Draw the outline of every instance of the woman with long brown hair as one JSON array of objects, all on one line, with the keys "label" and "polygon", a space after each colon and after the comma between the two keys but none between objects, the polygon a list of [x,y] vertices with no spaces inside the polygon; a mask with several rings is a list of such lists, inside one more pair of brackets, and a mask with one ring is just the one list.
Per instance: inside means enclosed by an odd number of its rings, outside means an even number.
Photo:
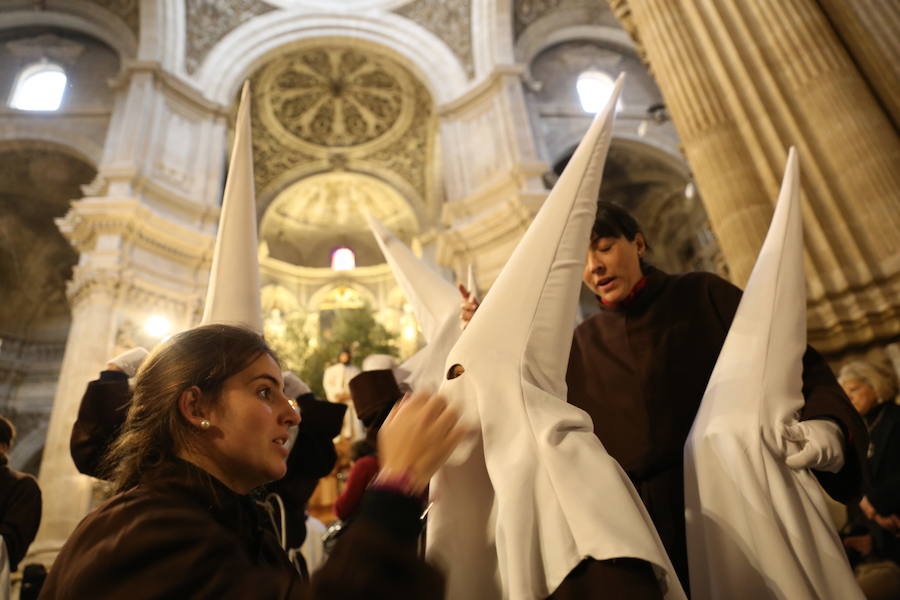
[{"label": "woman with long brown hair", "polygon": [[271,348],[253,331],[226,325],[206,325],[178,334],[156,349],[146,360],[137,375],[133,400],[121,434],[107,454],[106,464],[116,494],[82,521],[64,546],[49,576],[40,598],[250,598],[359,597],[383,594],[399,597],[440,597],[441,576],[416,556],[415,543],[419,531],[420,493],[461,436],[456,417],[439,397],[415,396],[398,407],[384,425],[379,441],[382,468],[366,497],[356,526],[308,587],[302,583],[249,495],[255,489],[284,475],[288,432],[300,420],[293,401],[284,395],[281,369]]}]

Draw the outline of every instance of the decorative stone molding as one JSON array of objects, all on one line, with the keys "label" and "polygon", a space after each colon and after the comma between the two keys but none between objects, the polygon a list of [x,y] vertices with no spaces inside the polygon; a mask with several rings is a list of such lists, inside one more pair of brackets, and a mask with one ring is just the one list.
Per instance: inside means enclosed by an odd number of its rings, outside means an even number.
[{"label": "decorative stone molding", "polygon": [[186,0],[186,23],[185,30],[187,34],[185,64],[187,72],[191,74],[195,73],[211,49],[226,35],[241,24],[255,17],[276,10],[273,6],[261,0],[229,0],[224,2],[220,0]]},{"label": "decorative stone molding", "polygon": [[473,58],[472,23],[472,0],[415,0],[398,8],[392,12],[414,21],[437,36],[451,48],[465,69],[468,76],[472,79],[475,70]]},{"label": "decorative stone molding", "polygon": [[6,42],[5,45],[12,55],[28,60],[48,59],[66,64],[72,64],[84,51],[84,45],[67,39],[61,38],[53,34],[48,33],[28,38],[20,38]]},{"label": "decorative stone molding", "polygon": [[435,126],[432,100],[426,88],[404,67],[387,56],[373,52],[363,52],[353,47],[329,44],[287,53],[269,62],[252,79],[254,144],[254,173],[264,208],[275,194],[287,184],[314,173],[332,170],[367,173],[391,182],[402,182],[401,188],[411,192],[408,198],[417,213],[430,202],[436,201],[430,171]]},{"label": "decorative stone molding", "polygon": [[596,25],[609,24],[601,7],[593,0],[514,0],[514,35],[517,40],[527,28],[543,18],[568,12],[579,19],[581,25],[595,24]]},{"label": "decorative stone molding", "polygon": [[331,251],[337,246],[343,244],[349,246],[356,253],[356,266],[378,264],[384,261],[365,219],[366,212],[377,218],[407,243],[419,229],[417,216],[406,199],[392,186],[377,178],[356,173],[339,171],[314,175],[301,179],[281,192],[268,208],[260,226],[260,237],[267,245],[270,256],[293,264],[328,268]]},{"label": "decorative stone molding", "polygon": [[101,7],[120,18],[134,35],[137,39],[139,36],[139,0],[86,0]]},{"label": "decorative stone molding", "polygon": [[256,108],[265,127],[283,141],[309,153],[330,149],[352,148],[360,153],[397,138],[408,130],[415,106],[414,79],[408,71],[393,61],[347,46],[331,46],[312,48],[283,55],[268,63],[254,79],[254,87],[258,89]]},{"label": "decorative stone molding", "polygon": [[133,57],[137,54],[137,37],[119,17],[85,0],[47,0],[47,8],[52,10],[34,11],[32,3],[19,0],[13,0],[4,4],[4,12],[0,12],[0,30],[4,30],[22,27],[44,26],[77,31],[101,40],[115,50],[122,59]]},{"label": "decorative stone molding", "polygon": [[352,38],[354,47],[389,56],[401,63],[426,85],[430,94],[436,103],[441,104],[459,96],[467,88],[467,77],[464,69],[449,47],[435,35],[410,20],[391,13],[357,13],[332,15],[308,14],[296,11],[279,11],[259,16],[239,27],[226,36],[211,50],[196,74],[198,86],[214,102],[231,105],[243,81],[262,64],[272,57],[293,49],[337,41],[341,38]]}]

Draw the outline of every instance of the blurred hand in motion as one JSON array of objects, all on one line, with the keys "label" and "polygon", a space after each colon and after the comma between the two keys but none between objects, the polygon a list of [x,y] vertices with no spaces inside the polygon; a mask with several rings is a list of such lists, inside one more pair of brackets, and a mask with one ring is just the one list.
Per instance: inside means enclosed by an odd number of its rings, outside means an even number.
[{"label": "blurred hand in motion", "polygon": [[411,494],[420,494],[427,486],[431,478],[447,459],[465,434],[465,429],[460,425],[458,413],[450,408],[443,397],[420,391],[404,397],[394,408],[381,427],[378,437],[378,447],[381,470],[379,477],[407,480]]},{"label": "blurred hand in motion", "polygon": [[869,500],[867,496],[863,496],[859,504],[860,508],[867,518],[871,520],[875,520],[876,516],[876,511]]},{"label": "blurred hand in motion", "polygon": [[844,538],[843,542],[845,546],[856,551],[863,556],[867,556],[872,553],[873,545],[872,535],[866,535],[852,536]]},{"label": "blurred hand in motion", "polygon": [[459,291],[463,298],[463,302],[461,303],[460,324],[461,328],[465,329],[480,304],[478,300],[466,287],[466,286],[460,283],[458,286]]},{"label": "blurred hand in motion", "polygon": [[900,536],[900,518],[898,515],[894,514],[887,516],[883,516],[877,513],[874,518],[874,519],[879,526],[892,533],[896,536]]}]

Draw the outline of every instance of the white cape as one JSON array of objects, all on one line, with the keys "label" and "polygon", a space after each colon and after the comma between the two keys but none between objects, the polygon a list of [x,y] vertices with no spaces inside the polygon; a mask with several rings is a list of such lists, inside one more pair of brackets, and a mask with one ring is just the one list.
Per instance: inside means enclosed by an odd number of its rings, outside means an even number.
[{"label": "white cape", "polygon": [[827,510],[821,486],[809,471],[795,471],[783,463],[793,444],[784,438],[784,426],[794,423],[802,404],[802,358],[806,345],[806,296],[799,180],[796,153],[790,150],[780,197],[766,238],[706,390],[684,450],[685,498],[691,591],[695,600],[743,598],[796,600],[828,598],[849,600],[862,598]]},{"label": "white cape", "polygon": [[652,523],[627,476],[594,435],[590,416],[566,402],[565,372],[575,321],[577,300],[601,176],[612,133],[613,111],[621,86],[621,79],[606,109],[600,113],[576,151],[566,169],[446,361],[444,373],[455,363],[464,366],[464,374],[444,382],[439,390],[476,425],[477,435],[432,479],[430,491],[434,504],[428,518],[427,557],[447,571],[449,600],[512,598],[516,600],[545,599],[584,558],[607,559],[630,556],[650,562],[667,590],[666,599],[685,598]]}]

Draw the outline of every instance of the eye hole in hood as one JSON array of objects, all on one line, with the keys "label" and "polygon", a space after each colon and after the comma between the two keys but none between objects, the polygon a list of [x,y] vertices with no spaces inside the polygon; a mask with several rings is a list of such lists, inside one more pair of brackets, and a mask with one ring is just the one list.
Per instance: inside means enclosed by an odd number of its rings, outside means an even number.
[{"label": "eye hole in hood", "polygon": [[465,372],[465,368],[460,364],[457,363],[451,366],[447,373],[447,379],[450,380],[457,378]]}]

